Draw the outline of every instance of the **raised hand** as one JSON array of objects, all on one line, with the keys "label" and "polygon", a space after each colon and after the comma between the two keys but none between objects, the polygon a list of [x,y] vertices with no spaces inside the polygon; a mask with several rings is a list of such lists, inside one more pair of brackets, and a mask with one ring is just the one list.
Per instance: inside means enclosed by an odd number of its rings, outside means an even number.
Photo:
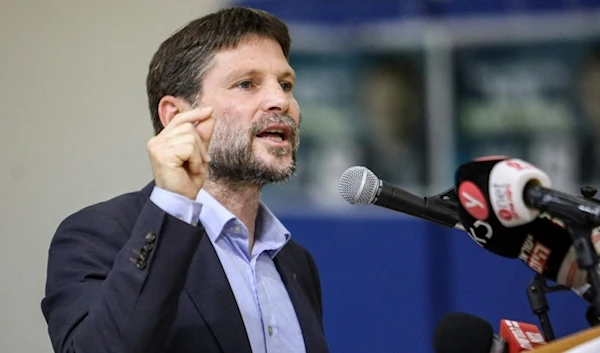
[{"label": "raised hand", "polygon": [[177,114],[165,127],[160,133],[149,140],[147,146],[150,157],[155,182],[158,187],[184,196],[194,201],[208,174],[208,163],[210,159],[208,151],[214,127],[215,120],[212,116],[213,109],[208,107],[194,109]]}]

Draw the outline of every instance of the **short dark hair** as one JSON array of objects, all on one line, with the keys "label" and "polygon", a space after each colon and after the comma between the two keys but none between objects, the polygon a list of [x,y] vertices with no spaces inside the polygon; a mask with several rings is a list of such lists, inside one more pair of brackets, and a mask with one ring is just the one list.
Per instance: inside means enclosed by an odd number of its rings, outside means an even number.
[{"label": "short dark hair", "polygon": [[158,113],[158,105],[163,96],[170,95],[185,99],[189,104],[193,104],[202,92],[202,81],[206,72],[210,65],[216,51],[226,48],[235,48],[241,40],[248,36],[254,35],[275,40],[279,43],[285,56],[289,61],[289,51],[291,42],[287,25],[275,16],[265,11],[243,7],[233,7],[218,11],[192,21],[177,31],[161,44],[150,62],[146,82],[148,101],[154,131],[157,135],[163,128]]}]

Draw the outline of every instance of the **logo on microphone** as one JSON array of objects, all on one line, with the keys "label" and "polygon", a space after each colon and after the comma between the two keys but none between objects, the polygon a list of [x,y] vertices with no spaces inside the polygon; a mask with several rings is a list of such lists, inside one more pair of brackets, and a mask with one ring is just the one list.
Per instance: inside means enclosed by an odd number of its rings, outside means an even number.
[{"label": "logo on microphone", "polygon": [[481,220],[486,220],[489,215],[489,209],[485,198],[482,192],[473,182],[469,181],[464,181],[459,185],[458,190],[458,196],[462,206],[470,215],[476,219]]},{"label": "logo on microphone", "polygon": [[544,338],[536,325],[509,320],[503,319],[500,322],[500,335],[507,343],[509,352],[520,352],[524,350],[531,350],[535,348],[546,344]]},{"label": "logo on microphone", "polygon": [[512,190],[512,185],[508,184],[501,184],[495,183],[491,185],[492,190],[491,195],[491,202],[498,207],[497,216],[501,219],[505,221],[510,221],[514,219],[519,219],[518,213],[516,212],[514,200],[515,195]]},{"label": "logo on microphone", "polygon": [[544,273],[548,259],[551,253],[550,249],[541,243],[536,241],[530,233],[526,238],[524,242],[520,252],[519,257],[526,265],[535,271],[540,274]]},{"label": "logo on microphone", "polygon": [[527,205],[523,194],[527,183],[532,180],[538,180],[543,185],[549,185],[548,177],[541,171],[537,169],[530,164],[518,159],[510,159],[496,163],[492,168],[489,174],[488,181],[489,187],[487,195],[492,212],[503,226],[509,228],[523,225],[531,222],[535,220],[539,214],[539,210],[531,209]]},{"label": "logo on microphone", "polygon": [[530,169],[534,168],[530,165],[530,164],[523,161],[517,159],[513,159],[506,162],[506,166],[515,169],[516,171],[520,171]]}]

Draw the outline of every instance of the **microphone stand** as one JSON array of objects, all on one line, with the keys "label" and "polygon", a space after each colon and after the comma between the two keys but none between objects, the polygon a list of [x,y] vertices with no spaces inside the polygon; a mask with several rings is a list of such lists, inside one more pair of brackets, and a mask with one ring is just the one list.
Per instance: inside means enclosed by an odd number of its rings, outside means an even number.
[{"label": "microphone stand", "polygon": [[[587,321],[591,328],[600,325],[600,312],[595,305],[591,304],[588,308],[585,315]],[[581,195],[585,198],[596,200],[594,197],[598,190],[590,186],[584,186],[580,188]],[[588,302],[593,303],[593,299],[598,297],[597,292],[593,287],[590,293],[584,293],[584,297]]]},{"label": "microphone stand", "polygon": [[[561,218],[570,237],[576,253],[578,268],[587,272],[588,281],[591,285],[590,294],[591,304],[596,312],[600,314],[600,275],[597,270],[599,259],[591,239],[592,230],[598,226],[597,219],[600,214],[600,209],[582,205],[576,208],[573,207],[572,202],[566,202],[562,198],[540,192],[535,186],[527,191],[528,195],[527,198],[533,207],[542,211],[546,211]],[[596,192],[595,188],[589,187],[581,187],[581,193],[583,197],[592,200],[596,202],[600,201],[593,198]]]},{"label": "microphone stand", "polygon": [[577,257],[577,263],[579,268],[587,271],[587,275],[589,282],[591,285],[591,304],[594,308],[596,312],[600,312],[600,275],[597,268],[598,264],[598,255],[591,240],[591,234],[593,227],[588,227],[570,224],[566,228],[570,234]]},{"label": "microphone stand", "polygon": [[532,312],[538,316],[544,338],[548,342],[555,340],[555,336],[552,328],[548,314],[549,309],[549,305],[546,298],[546,293],[569,290],[566,286],[558,285],[549,287],[546,283],[547,279],[541,275],[537,274],[527,287],[527,294]]},{"label": "microphone stand", "polygon": [[[583,224],[577,220],[570,220],[566,219],[565,225],[572,240],[577,257],[577,262],[580,269],[587,271],[588,279],[591,286],[590,293],[591,305],[596,313],[600,313],[600,275],[598,271],[599,262],[600,260],[593,243],[591,239],[592,230],[598,225]],[[597,191],[594,187],[585,186],[580,189],[581,193],[584,198],[592,199],[598,201],[594,196]]]}]

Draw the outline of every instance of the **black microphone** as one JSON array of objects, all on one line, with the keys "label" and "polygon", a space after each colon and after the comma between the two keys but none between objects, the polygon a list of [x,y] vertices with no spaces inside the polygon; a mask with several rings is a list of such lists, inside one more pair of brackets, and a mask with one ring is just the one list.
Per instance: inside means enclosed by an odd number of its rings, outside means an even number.
[{"label": "black microphone", "polygon": [[600,202],[594,199],[570,195],[566,193],[551,189],[538,185],[537,180],[533,179],[528,182],[525,186],[523,196],[526,204],[530,207],[541,211],[545,211],[564,220],[568,220],[578,225],[595,227],[600,225]]},{"label": "black microphone", "polygon": [[[481,158],[461,165],[456,172],[457,183],[464,175],[466,180],[457,186],[467,189],[476,193],[478,188],[489,196],[490,203],[493,209],[498,215],[502,224],[508,227],[521,225],[529,222],[542,212],[546,212],[553,216],[577,226],[592,228],[600,225],[600,201],[590,198],[585,198],[550,189],[550,180],[548,175],[531,164],[520,159],[498,156]],[[477,207],[472,207],[468,212],[477,211]],[[478,186],[473,188],[473,184]]]},{"label": "black microphone", "polygon": [[343,199],[352,204],[371,204],[403,213],[439,224],[448,227],[464,230],[457,213],[458,198],[453,187],[437,195],[423,198],[389,184],[380,179],[368,168],[361,166],[355,166],[346,170],[341,176],[338,183],[338,190]]},{"label": "black microphone", "polygon": [[438,322],[434,330],[432,342],[433,349],[435,353],[504,353],[508,351],[508,347],[506,341],[494,334],[492,325],[488,322],[478,317],[464,313],[457,312],[445,314]]},{"label": "black microphone", "polygon": [[[456,171],[455,184],[460,202],[457,209],[460,221],[471,236],[479,245],[498,255],[511,258],[518,257],[529,267],[546,278],[572,289],[597,308],[600,308],[600,296],[595,295],[600,287],[600,277],[594,266],[600,249],[600,238],[597,229],[588,223],[580,224],[574,215],[587,204],[595,202],[566,195],[548,188],[550,181],[546,174],[532,165],[519,159],[504,157],[484,157],[461,165]],[[530,207],[532,203],[542,203],[552,206],[546,209]],[[561,211],[557,213],[550,213],[549,210]]]}]

